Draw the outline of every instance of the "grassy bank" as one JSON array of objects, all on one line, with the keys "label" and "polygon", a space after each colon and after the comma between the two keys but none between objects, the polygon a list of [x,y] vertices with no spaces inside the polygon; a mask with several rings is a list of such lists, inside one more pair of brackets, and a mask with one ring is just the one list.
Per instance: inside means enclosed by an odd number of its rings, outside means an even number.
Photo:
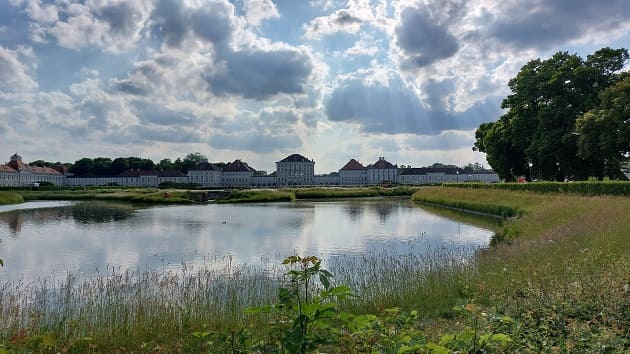
[{"label": "grassy bank", "polygon": [[387,188],[383,187],[371,187],[349,188],[330,187],[322,188],[308,188],[284,189],[284,191],[288,191],[294,193],[297,199],[319,199],[342,198],[367,197],[386,196],[410,196],[420,188],[416,187],[398,186],[400,187],[391,187]]},{"label": "grassy bank", "polygon": [[590,196],[599,195],[611,195],[630,196],[630,181],[579,181],[575,182],[544,182],[522,183],[448,183],[443,185],[450,187],[455,187],[471,189],[484,189],[501,190],[524,191],[543,193],[565,193]]},{"label": "grassy bank", "polygon": [[288,188],[276,190],[263,189],[247,190],[234,190],[228,197],[217,200],[220,203],[238,203],[290,201],[297,199],[322,199],[345,198],[375,197],[380,196],[410,196],[420,188],[401,186],[388,188],[380,187],[348,188],[331,187],[313,188]]},{"label": "grassy bank", "polygon": [[0,205],[9,204],[14,204],[21,203],[25,200],[24,199],[19,193],[6,191],[0,191]]},{"label": "grassy bank", "polygon": [[509,315],[519,327],[512,337],[521,350],[536,352],[583,352],[624,351],[630,348],[630,270],[630,235],[630,198],[608,196],[588,197],[563,194],[542,194],[527,192],[494,191],[439,187],[422,189],[413,196],[414,200],[463,206],[487,212],[491,211],[494,204],[496,213],[502,214],[507,207],[522,216],[505,224],[502,233],[507,241],[478,255],[475,275],[465,287],[464,296],[488,308],[489,312]]},{"label": "grassy bank", "polygon": [[228,197],[216,200],[219,203],[242,203],[265,202],[272,202],[291,201],[295,200],[295,196],[293,193],[286,191],[263,189],[258,190],[233,190]]},{"label": "grassy bank", "polygon": [[165,190],[149,188],[139,188],[135,189],[94,189],[76,190],[68,191],[64,190],[50,191],[21,191],[19,192],[25,200],[93,200],[120,201],[136,203],[159,204],[191,203],[189,192],[184,190]]}]

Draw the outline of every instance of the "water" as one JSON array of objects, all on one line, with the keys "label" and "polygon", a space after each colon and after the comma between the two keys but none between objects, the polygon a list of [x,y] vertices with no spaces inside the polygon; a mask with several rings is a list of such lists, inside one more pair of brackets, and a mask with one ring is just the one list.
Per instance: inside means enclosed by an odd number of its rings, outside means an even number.
[{"label": "water", "polygon": [[0,281],[14,280],[33,281],[39,279],[62,278],[69,272],[82,277],[90,277],[109,269],[140,271],[148,269],[175,270],[184,266],[192,269],[223,262],[244,263],[263,267],[277,263],[289,254],[316,255],[325,258],[358,255],[368,252],[419,253],[445,249],[461,249],[470,254],[474,249],[487,246],[494,232],[442,217],[416,206],[406,198],[376,198],[338,201],[221,205],[216,204],[138,208],[122,203],[88,202],[31,202],[0,209],[0,255],[6,266],[0,270]]}]

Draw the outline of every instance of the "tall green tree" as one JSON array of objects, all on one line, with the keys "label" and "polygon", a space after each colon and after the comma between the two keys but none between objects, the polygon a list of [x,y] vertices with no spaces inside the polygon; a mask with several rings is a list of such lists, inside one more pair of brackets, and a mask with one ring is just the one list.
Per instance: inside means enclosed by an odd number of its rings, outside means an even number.
[{"label": "tall green tree", "polygon": [[578,154],[578,137],[575,124],[577,119],[600,103],[600,92],[618,80],[618,74],[628,57],[627,49],[604,48],[583,59],[575,54],[559,52],[546,60],[537,59],[528,62],[508,84],[512,93],[503,100],[502,107],[508,111],[495,122],[482,124],[477,131],[474,149],[487,153],[487,161],[503,179],[511,180],[520,175],[528,175],[531,170],[536,178],[553,179],[563,179],[567,176],[583,179],[590,175],[590,163],[582,156]]},{"label": "tall green tree", "polygon": [[181,170],[185,173],[187,173],[189,169],[193,168],[194,167],[198,164],[203,161],[207,161],[207,157],[198,152],[194,152],[196,153],[191,153],[187,155],[186,156],[183,160],[181,166]]},{"label": "tall green tree", "polygon": [[600,96],[601,102],[596,108],[590,110],[576,121],[576,134],[578,138],[578,154],[590,163],[591,175],[600,178],[606,177],[615,178],[623,178],[624,176],[621,171],[621,162],[630,156],[630,74],[626,73],[620,81],[602,92]]}]

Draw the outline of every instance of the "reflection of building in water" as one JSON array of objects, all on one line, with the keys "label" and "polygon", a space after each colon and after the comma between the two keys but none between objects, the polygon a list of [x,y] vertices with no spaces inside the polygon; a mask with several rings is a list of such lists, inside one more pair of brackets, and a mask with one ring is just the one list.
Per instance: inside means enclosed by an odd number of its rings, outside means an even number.
[{"label": "reflection of building in water", "polygon": [[130,205],[109,203],[93,202],[95,203],[85,203],[69,206],[62,206],[32,209],[17,210],[0,214],[0,222],[8,225],[12,237],[17,238],[22,229],[22,225],[26,223],[41,225],[49,222],[67,219],[71,219],[78,223],[83,224],[103,223],[121,220],[130,217],[134,210]]},{"label": "reflection of building in water", "polygon": [[24,219],[21,213],[17,212],[9,212],[0,214],[0,221],[7,224],[9,228],[11,237],[16,238],[19,233],[20,233],[21,229]]},{"label": "reflection of building in water", "polygon": [[381,223],[385,223],[390,215],[397,209],[400,207],[399,203],[389,203],[378,202],[380,203],[368,204],[368,208],[376,214],[380,218]]},{"label": "reflection of building in water", "polygon": [[348,213],[349,219],[353,222],[355,222],[360,219],[363,214],[363,210],[365,208],[363,207],[358,204],[353,203],[344,207],[343,210],[347,215]]}]

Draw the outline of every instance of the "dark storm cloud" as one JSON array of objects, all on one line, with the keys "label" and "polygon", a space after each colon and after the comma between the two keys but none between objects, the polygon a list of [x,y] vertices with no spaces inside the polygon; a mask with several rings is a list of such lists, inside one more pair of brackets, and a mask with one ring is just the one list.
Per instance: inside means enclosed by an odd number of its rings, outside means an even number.
[{"label": "dark storm cloud", "polygon": [[309,56],[294,49],[286,49],[265,51],[253,49],[228,53],[224,54],[222,62],[218,63],[215,72],[204,76],[210,88],[216,95],[227,95],[232,94],[254,99],[263,100],[280,93],[293,94],[299,94],[304,92],[304,86],[313,69],[313,65]]},{"label": "dark storm cloud", "polygon": [[403,50],[408,57],[405,64],[406,66],[417,67],[421,67],[429,65],[439,60],[453,56],[457,51],[459,46],[455,37],[448,32],[448,28],[435,23],[423,10],[415,8],[406,8],[401,15],[401,22],[396,29],[396,36],[398,44]]},{"label": "dark storm cloud", "polygon": [[412,91],[395,81],[388,86],[379,84],[373,85],[367,85],[359,80],[350,80],[334,90],[326,105],[326,112],[329,120],[336,121],[354,122],[360,124],[363,131],[371,133],[381,133],[390,134],[405,133],[431,135],[438,134],[446,130],[469,130],[478,127],[480,123],[495,119],[500,113],[498,99],[477,105],[464,112],[456,112],[439,109],[427,109]]},{"label": "dark storm cloud", "polygon": [[628,22],[630,11],[630,1],[624,0],[611,0],[603,2],[588,0],[567,0],[539,1],[532,2],[513,1],[504,4],[504,16],[494,19],[489,26],[488,31],[490,36],[519,48],[533,48],[546,49],[573,39],[579,38],[589,33],[613,30]]}]

